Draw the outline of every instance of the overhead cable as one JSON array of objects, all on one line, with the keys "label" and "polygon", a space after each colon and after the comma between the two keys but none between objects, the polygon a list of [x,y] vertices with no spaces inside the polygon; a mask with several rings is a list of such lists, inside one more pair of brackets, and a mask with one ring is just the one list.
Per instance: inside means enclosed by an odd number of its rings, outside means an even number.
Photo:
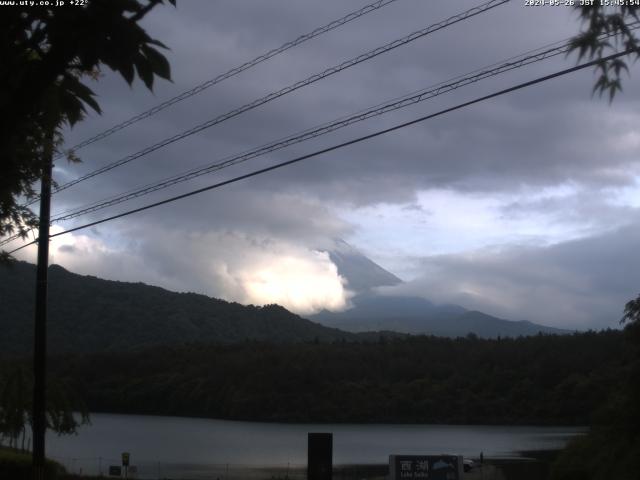
[{"label": "overhead cable", "polygon": [[[82,148],[105,138],[146,118],[150,117],[163,110],[175,104],[202,92],[210,87],[230,78],[292,48],[374,11],[390,4],[398,0],[378,0],[314,30],[265,53],[251,60],[233,68],[223,73],[173,97],[147,110],[109,128],[67,149],[76,152]],[[58,158],[64,155],[60,154]]]},{"label": "overhead cable", "polygon": [[[53,238],[121,218],[211,190],[215,189],[300,162],[330,152],[380,136],[454,111],[515,91],[519,90],[605,62],[633,53],[635,49],[630,49],[617,53],[544,76],[468,101],[410,121],[363,136],[286,161],[198,189],[111,216],[75,227],[50,235]],[[12,254],[37,242],[37,239],[8,252]]]},{"label": "overhead cable", "polygon": [[[570,52],[570,41],[564,40],[522,54],[471,72],[389,101],[381,103],[367,109],[277,140],[251,150],[228,157],[219,162],[195,168],[182,173],[88,205],[68,210],[53,217],[52,222],[59,222],[72,219],[82,215],[90,213],[193,179],[281,149],[337,130],[355,123],[418,103],[482,80],[494,76],[566,53]],[[627,26],[633,30],[638,28],[639,22],[635,22]],[[603,38],[611,36],[603,34]]]},{"label": "overhead cable", "polygon": [[96,202],[88,206],[77,208],[54,217],[51,222],[60,222],[93,212],[190,180],[212,172],[220,170],[310,139],[315,138],[359,122],[419,103],[476,82],[568,52],[568,43],[564,45],[526,56],[514,61],[510,61],[495,67],[462,77],[448,83],[441,83],[436,86],[385,104],[379,105],[333,122],[325,124],[265,145],[238,155],[231,156],[219,162],[185,172],[108,199]]},{"label": "overhead cable", "polygon": [[[277,140],[248,151],[228,157],[216,163],[195,168],[183,173],[118,194],[88,205],[69,209],[54,216],[51,223],[61,222],[103,209],[192,179],[248,160],[339,129],[360,121],[420,102],[492,76],[496,75],[559,55],[570,51],[568,40],[562,40],[527,52],[436,84],[430,87],[376,105],[367,109]],[[17,233],[0,241],[0,247],[23,236]],[[626,26],[633,31],[639,28],[640,22],[634,22]],[[601,36],[605,38],[615,35],[611,33]]]},{"label": "overhead cable", "polygon": [[[257,107],[351,67],[394,49],[407,44],[425,36],[485,12],[510,1],[511,0],[491,0],[487,2],[417,31],[339,64],[291,85],[269,94],[219,116],[191,128],[181,133],[162,140],[150,146],[57,187],[53,193],[59,192],[77,184],[149,154],[159,149],[216,125]],[[27,205],[35,203],[38,199],[37,197]]]}]

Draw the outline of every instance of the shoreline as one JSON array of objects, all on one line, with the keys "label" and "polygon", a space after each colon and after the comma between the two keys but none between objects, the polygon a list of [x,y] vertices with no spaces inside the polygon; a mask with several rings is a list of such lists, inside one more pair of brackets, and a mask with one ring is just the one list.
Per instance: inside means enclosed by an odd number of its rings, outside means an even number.
[{"label": "shoreline", "polygon": [[[279,466],[272,465],[208,464],[180,463],[166,464],[159,462],[155,464],[143,464],[130,472],[140,479],[155,480],[171,478],[176,479],[203,480],[207,479],[228,480],[306,480],[306,465],[290,464]],[[549,478],[552,463],[561,450],[538,450],[517,452],[522,456],[504,457],[484,457],[484,461],[481,465],[478,458],[469,457],[476,465],[464,475],[465,480],[544,480]],[[389,463],[359,464],[333,464],[333,479],[338,480],[385,480],[389,476]],[[92,479],[103,478],[109,468],[107,463],[102,464],[99,471],[91,472],[78,467],[74,464],[68,465],[58,459],[52,458],[65,468],[70,479]],[[12,449],[0,447],[0,450],[27,455],[27,452],[18,452]]]},{"label": "shoreline", "polygon": [[[590,428],[588,425],[580,424],[532,423],[480,423],[468,422],[464,423],[440,422],[432,422],[424,423],[412,421],[380,421],[374,420],[365,422],[357,421],[351,421],[329,420],[325,421],[299,420],[262,420],[210,417],[182,414],[139,413],[133,412],[103,411],[98,410],[89,412],[89,416],[94,415],[107,415],[130,416],[161,418],[189,419],[194,420],[207,420],[219,422],[225,422],[272,425],[296,426],[301,425],[317,425],[322,426],[326,425],[355,426],[383,425],[388,426],[410,426],[423,427],[427,426],[450,427],[462,427],[466,426],[483,427],[543,428],[550,428],[548,427],[584,430],[585,434]],[[74,411],[74,415],[79,413]]]}]

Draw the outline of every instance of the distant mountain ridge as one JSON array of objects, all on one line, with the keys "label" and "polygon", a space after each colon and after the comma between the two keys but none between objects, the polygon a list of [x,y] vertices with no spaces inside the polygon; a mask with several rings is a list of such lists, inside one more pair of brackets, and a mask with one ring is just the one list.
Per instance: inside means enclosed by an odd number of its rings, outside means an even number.
[{"label": "distant mountain ridge", "polygon": [[340,312],[323,311],[308,318],[324,325],[352,332],[381,331],[392,331],[411,334],[424,334],[451,337],[465,336],[469,333],[473,333],[482,338],[511,337],[535,335],[539,333],[554,334],[565,334],[571,331],[541,325],[526,321],[513,321],[499,318],[477,311],[470,311],[458,305],[437,305],[422,297],[382,295],[376,293],[376,287],[397,285],[403,283],[401,279],[374,262],[343,240],[336,240],[336,248],[328,252],[340,275],[347,280],[347,288],[357,294],[351,299],[352,309]]},{"label": "distant mountain ridge", "polygon": [[526,321],[512,321],[499,318],[477,311],[471,311],[456,305],[445,305],[439,306],[419,297],[392,297],[369,295],[362,295],[352,299],[353,308],[343,312],[322,312],[309,318],[324,325],[346,331],[355,332],[386,330],[411,334],[425,334],[449,337],[458,337],[472,333],[482,338],[513,337],[535,335],[539,333],[550,334],[566,334],[570,331],[545,326]]},{"label": "distant mountain ridge", "polygon": [[367,292],[376,287],[397,285],[403,283],[401,279],[374,262],[343,240],[336,238],[334,248],[327,252],[331,260],[336,266],[340,275],[347,280],[347,287],[350,291],[358,293]]},{"label": "distant mountain ridge", "polygon": [[[177,293],[145,284],[113,281],[75,274],[53,264],[49,269],[49,316],[48,327],[49,349],[51,353],[131,350],[157,345],[180,344],[195,342],[230,343],[252,340],[280,343],[285,342],[359,340],[357,335],[326,327],[302,318],[277,305],[270,305],[262,307],[240,305],[194,293]],[[0,350],[5,353],[25,353],[31,351],[34,311],[35,265],[24,262],[14,262],[8,267],[0,264]]]}]

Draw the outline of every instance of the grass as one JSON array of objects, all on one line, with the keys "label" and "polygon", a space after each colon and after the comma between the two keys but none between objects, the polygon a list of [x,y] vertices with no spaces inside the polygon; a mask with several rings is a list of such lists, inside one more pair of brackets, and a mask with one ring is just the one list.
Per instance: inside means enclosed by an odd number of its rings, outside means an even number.
[{"label": "grass", "polygon": [[[7,447],[0,446],[0,478],[10,480],[32,480],[32,458],[31,453]],[[45,475],[47,480],[80,480],[91,479],[95,480],[95,477],[87,477],[74,475],[67,473],[64,467],[58,463],[52,460],[46,460],[45,467]]]}]

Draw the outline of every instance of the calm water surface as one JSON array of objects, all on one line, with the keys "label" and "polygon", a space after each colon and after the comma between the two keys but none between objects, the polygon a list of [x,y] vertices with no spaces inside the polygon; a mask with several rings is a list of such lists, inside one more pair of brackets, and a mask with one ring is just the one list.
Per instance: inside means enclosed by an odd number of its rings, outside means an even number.
[{"label": "calm water surface", "polygon": [[192,418],[105,414],[92,414],[91,425],[80,428],[78,435],[58,437],[49,433],[47,437],[47,455],[60,460],[75,471],[82,467],[85,472],[103,470],[106,465],[119,464],[120,453],[131,452],[132,463],[163,466],[172,464],[207,465],[281,466],[306,464],[307,432],[332,432],[334,436],[334,464],[360,464],[387,463],[389,454],[422,454],[453,453],[476,458],[482,450],[486,457],[518,456],[521,451],[561,449],[571,436],[584,432],[584,428],[560,427],[468,426],[360,424],[286,424],[241,422]]}]

